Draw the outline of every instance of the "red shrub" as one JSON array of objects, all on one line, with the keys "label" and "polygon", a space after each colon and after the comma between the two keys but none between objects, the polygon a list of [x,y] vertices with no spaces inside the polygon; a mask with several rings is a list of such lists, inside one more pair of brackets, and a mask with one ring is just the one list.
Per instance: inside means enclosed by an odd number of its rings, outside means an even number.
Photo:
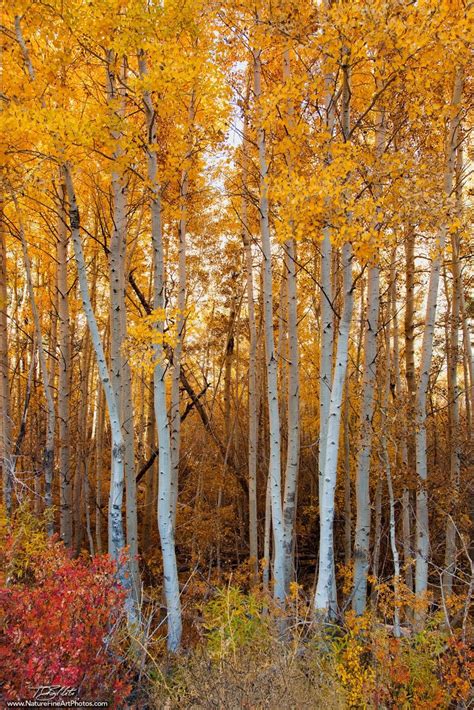
[{"label": "red shrub", "polygon": [[71,559],[59,543],[51,543],[48,548],[33,559],[34,581],[28,585],[18,584],[0,589],[0,607],[4,610],[0,630],[0,666],[4,684],[2,690],[8,698],[31,697],[39,685],[57,685],[78,688],[80,697],[114,700],[114,705],[126,696],[128,688],[116,654],[109,643],[123,612],[124,594],[116,582],[115,565],[107,556],[95,557],[89,565],[83,560]]}]

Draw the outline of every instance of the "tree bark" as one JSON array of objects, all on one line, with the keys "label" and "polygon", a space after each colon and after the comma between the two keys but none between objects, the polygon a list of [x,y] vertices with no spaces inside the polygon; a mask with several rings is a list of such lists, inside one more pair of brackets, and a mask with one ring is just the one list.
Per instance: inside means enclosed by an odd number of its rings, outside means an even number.
[{"label": "tree bark", "polygon": [[[115,145],[113,153],[112,183],[113,203],[113,228],[109,251],[110,323],[111,365],[112,384],[116,394],[124,446],[124,464],[126,491],[126,520],[127,542],[130,554],[130,564],[132,587],[138,604],[141,592],[138,562],[138,533],[136,491],[132,387],[130,366],[124,354],[123,349],[126,333],[125,272],[127,229],[126,182],[124,177],[116,166],[123,152],[120,142],[122,134],[120,129],[112,129],[110,133]],[[125,111],[125,98],[123,86],[125,78],[124,60],[119,61],[122,82],[117,90],[116,68],[117,58],[113,50],[106,52],[106,75],[107,99],[115,118],[122,119]],[[119,99],[118,109],[113,109],[114,103]]]},{"label": "tree bark", "polygon": [[[158,438],[159,460],[159,479],[157,512],[163,562],[163,582],[167,608],[168,633],[167,646],[169,651],[176,652],[180,646],[182,629],[181,606],[174,534],[171,444],[170,426],[167,410],[164,352],[163,343],[164,326],[163,313],[165,304],[164,293],[164,259],[161,206],[161,189],[157,175],[156,134],[156,115],[150,93],[146,90],[143,95],[149,142],[147,153],[148,169],[148,178],[150,182],[151,196],[150,208],[151,216],[154,278],[154,298],[153,303],[157,316],[157,341],[154,348],[154,404]],[[144,55],[140,55],[140,72],[143,77],[147,70]]]},{"label": "tree bark", "polygon": [[52,488],[53,482],[54,456],[55,430],[55,408],[50,383],[50,375],[47,365],[40,318],[36,302],[32,277],[31,266],[25,234],[22,214],[16,196],[12,193],[13,199],[18,217],[19,231],[22,248],[28,290],[32,312],[41,374],[46,402],[47,417],[46,424],[46,438],[43,456],[43,467],[45,487],[44,491],[45,507],[49,514],[47,525],[48,535],[52,535],[54,531],[53,504]]},{"label": "tree bark", "polygon": [[[342,259],[344,304],[340,320],[335,365],[331,388],[331,394],[328,417],[327,437],[322,498],[320,502],[320,535],[318,577],[314,600],[314,609],[317,615],[326,618],[335,614],[337,603],[334,582],[334,532],[333,528],[335,509],[335,495],[339,446],[339,437],[342,414],[342,401],[348,361],[349,340],[353,309],[352,246],[349,242],[342,247]],[[350,71],[347,55],[343,67],[342,112],[342,129],[344,142],[349,140],[350,128]]]},{"label": "tree bark", "polygon": [[[428,390],[436,316],[436,312],[441,263],[446,236],[446,225],[442,225],[438,234],[436,242],[437,255],[432,261],[429,281],[421,355],[421,360],[416,397],[416,467],[418,483],[416,502],[416,554],[415,591],[419,600],[424,600],[428,589],[429,535],[428,521],[427,460],[427,408],[426,403]],[[444,179],[445,196],[449,199],[452,191],[455,159],[459,124],[459,113],[458,109],[462,92],[462,73],[459,69],[456,74],[453,92],[452,107],[457,110],[450,122],[447,144],[447,160]],[[416,615],[417,626],[424,622],[425,611],[421,606]]]},{"label": "tree bark", "polygon": [[70,466],[70,391],[71,367],[69,305],[67,269],[68,257],[68,238],[66,220],[66,188],[63,177],[60,175],[60,191],[58,203],[57,264],[58,335],[58,414],[59,462],[60,497],[60,536],[66,546],[70,547],[72,543],[72,480]]},{"label": "tree bark", "polygon": [[357,513],[354,552],[354,581],[353,610],[359,615],[365,612],[367,593],[367,578],[369,567],[370,529],[370,464],[372,445],[375,383],[376,383],[377,338],[379,306],[379,268],[376,264],[369,267],[368,282],[367,314],[364,350],[363,398],[362,408],[360,437],[356,481],[356,491]]},{"label": "tree bark", "polygon": [[3,498],[5,509],[8,516],[12,513],[12,502],[14,467],[14,460],[12,454],[12,430],[10,396],[8,318],[7,262],[5,232],[4,227],[3,194],[0,194],[0,465],[2,470]]},{"label": "tree bark", "polygon": [[112,443],[110,489],[108,515],[108,549],[111,556],[118,563],[121,583],[127,591],[126,609],[129,621],[133,623],[137,619],[133,593],[130,582],[130,570],[127,560],[124,565],[122,557],[125,544],[122,510],[124,479],[124,462],[123,458],[124,446],[117,398],[113,388],[107,365],[103,346],[91,301],[88,287],[86,266],[80,234],[80,217],[75,194],[70,165],[67,163],[63,166],[69,202],[69,214],[75,258],[84,313],[87,321],[96,358],[100,380],[105,394],[110,424]]}]

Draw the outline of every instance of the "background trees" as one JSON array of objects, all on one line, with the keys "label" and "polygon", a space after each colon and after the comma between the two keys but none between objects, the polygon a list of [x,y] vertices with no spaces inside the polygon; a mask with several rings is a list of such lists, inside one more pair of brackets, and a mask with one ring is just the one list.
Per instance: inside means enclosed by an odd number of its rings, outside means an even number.
[{"label": "background trees", "polygon": [[446,596],[467,594],[470,570],[466,555],[473,522],[466,492],[471,489],[472,401],[470,190],[472,79],[468,42],[473,10],[457,2],[264,3],[147,2],[29,3],[18,0],[5,12],[4,51],[7,76],[2,97],[4,127],[0,256],[1,465],[5,508],[9,513],[27,498],[38,513],[51,507],[50,527],[75,551],[105,547],[118,559],[125,545],[131,608],[138,609],[143,585],[164,585],[171,651],[178,649],[182,629],[180,591],[193,571],[218,579],[250,563],[250,586],[272,579],[274,596],[282,607],[294,581],[315,592],[313,608],[323,618],[352,603],[357,614],[376,602],[378,583],[387,582],[398,598],[416,592],[420,620],[428,603],[445,605]]}]

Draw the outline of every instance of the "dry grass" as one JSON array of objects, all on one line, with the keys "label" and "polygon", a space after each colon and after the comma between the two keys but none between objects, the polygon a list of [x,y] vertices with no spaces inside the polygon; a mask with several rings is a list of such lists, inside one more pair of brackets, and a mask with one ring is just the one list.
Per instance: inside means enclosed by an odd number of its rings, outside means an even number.
[{"label": "dry grass", "polygon": [[299,649],[271,640],[263,649],[260,645],[257,649],[246,647],[219,661],[212,661],[203,649],[195,651],[191,656],[183,657],[166,677],[154,684],[151,699],[151,707],[169,710],[191,708],[206,710],[287,710],[314,709],[337,710],[346,707],[342,690],[338,686],[332,663],[314,648]]}]

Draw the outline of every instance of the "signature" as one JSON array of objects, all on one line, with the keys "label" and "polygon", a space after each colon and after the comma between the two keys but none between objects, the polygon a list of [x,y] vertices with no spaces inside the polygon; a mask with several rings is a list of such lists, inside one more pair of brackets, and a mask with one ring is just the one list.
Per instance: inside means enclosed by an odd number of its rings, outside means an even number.
[{"label": "signature", "polygon": [[79,688],[57,685],[45,685],[41,686],[38,686],[33,699],[50,700],[67,697],[68,698],[73,698],[77,693]]}]

